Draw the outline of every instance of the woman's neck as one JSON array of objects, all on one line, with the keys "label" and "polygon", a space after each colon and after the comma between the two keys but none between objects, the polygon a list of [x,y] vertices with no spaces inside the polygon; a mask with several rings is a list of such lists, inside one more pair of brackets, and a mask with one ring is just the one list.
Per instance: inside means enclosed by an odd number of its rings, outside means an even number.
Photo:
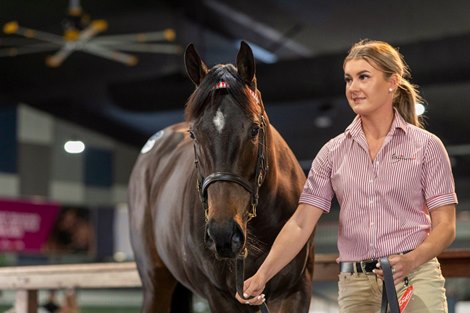
[{"label": "woman's neck", "polygon": [[367,139],[368,138],[377,139],[384,138],[388,133],[392,124],[394,117],[394,113],[393,108],[391,111],[385,112],[382,114],[369,115],[365,116],[361,116],[362,128]]}]

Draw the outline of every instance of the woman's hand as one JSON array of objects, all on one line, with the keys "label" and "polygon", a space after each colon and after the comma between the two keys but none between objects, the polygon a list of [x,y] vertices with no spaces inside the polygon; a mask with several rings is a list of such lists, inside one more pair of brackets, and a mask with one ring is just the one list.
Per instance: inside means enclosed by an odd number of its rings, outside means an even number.
[{"label": "woman's hand", "polygon": [[248,279],[244,283],[244,293],[243,297],[237,293],[236,293],[235,297],[240,303],[252,305],[261,305],[265,300],[265,295],[262,293],[264,289],[266,284],[265,280],[261,278],[259,274],[255,274],[255,275]]},{"label": "woman's hand", "polygon": [[[410,254],[404,254],[402,255],[393,255],[388,258],[392,271],[395,285],[399,283],[404,281],[405,277],[406,277],[415,269],[413,263],[414,260]],[[384,275],[383,271],[380,267],[380,264],[377,264],[378,269],[375,269],[374,272],[380,279],[384,280]]]}]

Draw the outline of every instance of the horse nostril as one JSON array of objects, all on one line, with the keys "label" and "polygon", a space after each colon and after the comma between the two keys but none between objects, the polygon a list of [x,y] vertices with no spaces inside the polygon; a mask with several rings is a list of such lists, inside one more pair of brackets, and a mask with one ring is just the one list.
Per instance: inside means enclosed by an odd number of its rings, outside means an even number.
[{"label": "horse nostril", "polygon": [[206,226],[204,240],[207,246],[211,246],[214,242],[210,233],[210,230],[208,226]]},{"label": "horse nostril", "polygon": [[241,246],[242,242],[242,239],[239,233],[234,233],[232,237],[232,242],[234,249],[235,251],[236,249],[236,248]]},{"label": "horse nostril", "polygon": [[244,235],[242,230],[238,223],[234,222],[234,225],[232,237],[232,250],[235,254],[236,253],[240,252],[243,247],[244,243]]},{"label": "horse nostril", "polygon": [[223,222],[218,222],[211,220],[207,223],[204,236],[206,247],[215,251],[218,256],[224,258],[234,258],[242,249],[245,242],[245,238],[242,229],[234,219]]}]

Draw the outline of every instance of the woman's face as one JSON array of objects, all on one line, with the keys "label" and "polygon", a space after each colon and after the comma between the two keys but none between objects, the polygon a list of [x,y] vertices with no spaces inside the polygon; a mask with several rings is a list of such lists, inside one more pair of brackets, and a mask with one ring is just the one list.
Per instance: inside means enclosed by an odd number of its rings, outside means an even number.
[{"label": "woman's face", "polygon": [[396,87],[395,79],[386,80],[383,72],[377,69],[378,66],[373,67],[370,63],[363,59],[353,59],[346,62],[344,68],[345,80],[346,84],[345,91],[348,102],[355,113],[363,116],[367,116],[379,112],[385,112],[392,109],[393,93]]}]

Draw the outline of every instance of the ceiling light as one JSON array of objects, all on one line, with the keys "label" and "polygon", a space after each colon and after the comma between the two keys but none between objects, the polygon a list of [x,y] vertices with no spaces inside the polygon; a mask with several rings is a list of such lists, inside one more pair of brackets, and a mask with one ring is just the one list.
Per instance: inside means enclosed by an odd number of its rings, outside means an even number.
[{"label": "ceiling light", "polygon": [[64,145],[64,150],[68,153],[74,154],[78,154],[83,152],[85,148],[85,144],[81,141],[77,140],[68,140]]}]

